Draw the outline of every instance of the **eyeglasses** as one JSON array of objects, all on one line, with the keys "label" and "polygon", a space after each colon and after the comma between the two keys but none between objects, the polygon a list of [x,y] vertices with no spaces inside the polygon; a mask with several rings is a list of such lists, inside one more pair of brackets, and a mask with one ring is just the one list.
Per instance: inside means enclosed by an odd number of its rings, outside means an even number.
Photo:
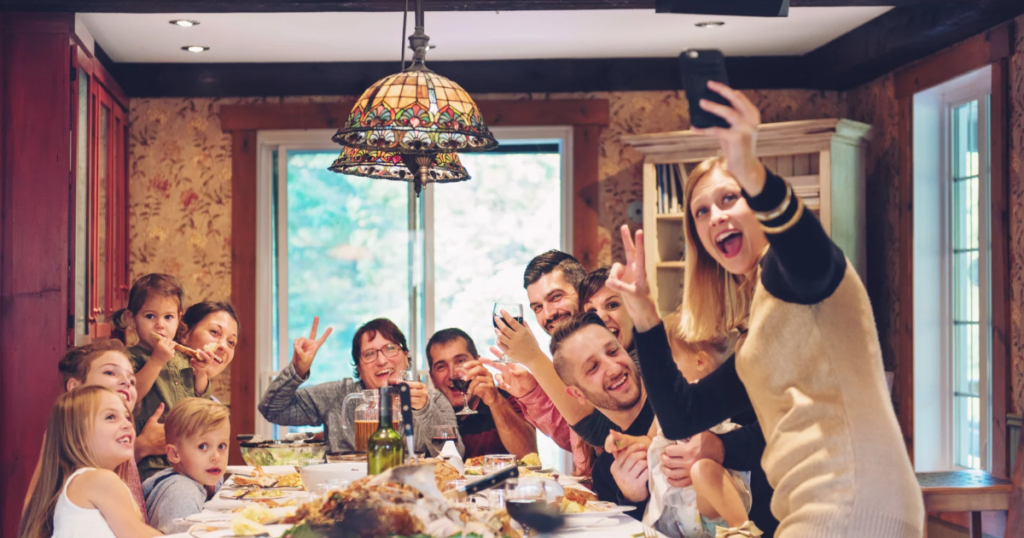
[{"label": "eyeglasses", "polygon": [[398,355],[400,348],[394,344],[388,344],[376,350],[368,350],[361,353],[360,358],[361,362],[366,363],[374,361],[379,353],[383,354],[384,357],[389,358],[393,358]]}]

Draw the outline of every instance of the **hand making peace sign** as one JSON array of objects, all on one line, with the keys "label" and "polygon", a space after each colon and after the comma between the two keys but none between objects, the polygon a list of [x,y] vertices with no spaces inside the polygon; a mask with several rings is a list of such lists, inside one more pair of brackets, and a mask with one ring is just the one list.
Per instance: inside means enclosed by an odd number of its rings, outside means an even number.
[{"label": "hand making peace sign", "polygon": [[332,332],[332,328],[329,327],[319,339],[317,337],[319,318],[315,316],[310,333],[309,338],[300,337],[294,341],[294,345],[293,364],[297,374],[301,377],[305,377],[308,373],[312,363],[318,351]]}]

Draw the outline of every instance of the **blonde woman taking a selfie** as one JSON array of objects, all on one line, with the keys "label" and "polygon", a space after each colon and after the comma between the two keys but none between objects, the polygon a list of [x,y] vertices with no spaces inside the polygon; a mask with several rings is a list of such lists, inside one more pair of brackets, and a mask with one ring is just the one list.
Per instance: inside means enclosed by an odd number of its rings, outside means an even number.
[{"label": "blonde woman taking a selfie", "polygon": [[[731,106],[701,100],[701,108],[726,120],[731,127],[699,130],[719,140],[723,156],[700,164],[689,177],[684,188],[686,255],[682,327],[687,340],[705,340],[738,328],[746,333],[733,365],[721,368],[722,375],[739,377],[758,418],[767,443],[761,462],[774,491],[771,510],[780,522],[776,536],[783,538],[914,538],[922,536],[925,515],[920,491],[888,395],[878,337],[869,299],[859,276],[788,182],[767,170],[755,155],[755,142],[761,114],[743,94],[713,81],[707,87],[725,97]],[[630,274],[617,263],[607,284],[621,293],[638,332],[635,341],[648,396],[668,439],[683,439],[707,429],[736,411],[720,403],[727,395],[714,398],[682,381],[671,355],[664,328],[648,288],[641,231],[633,242],[626,227],[622,228]]]}]

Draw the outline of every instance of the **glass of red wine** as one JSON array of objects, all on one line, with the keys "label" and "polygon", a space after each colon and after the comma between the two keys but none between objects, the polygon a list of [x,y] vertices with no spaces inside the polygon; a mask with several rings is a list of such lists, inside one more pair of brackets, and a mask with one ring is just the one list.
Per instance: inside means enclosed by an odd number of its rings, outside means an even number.
[{"label": "glass of red wine", "polygon": [[457,444],[456,425],[438,425],[432,427],[432,443],[438,453],[442,451],[444,446],[447,441],[451,441]]},{"label": "glass of red wine", "polygon": [[452,372],[451,377],[452,384],[456,390],[463,393],[463,405],[461,410],[455,414],[458,416],[477,414],[477,411],[468,407],[470,397],[468,392],[471,380],[466,378],[466,369],[458,367]]},{"label": "glass of red wine", "polygon": [[[497,330],[503,326],[510,328],[512,327],[504,320],[502,311],[507,313],[521,325],[524,323],[523,304],[501,303],[495,303],[493,310],[492,323]],[[493,362],[504,363],[509,363],[514,362],[504,355]]]}]

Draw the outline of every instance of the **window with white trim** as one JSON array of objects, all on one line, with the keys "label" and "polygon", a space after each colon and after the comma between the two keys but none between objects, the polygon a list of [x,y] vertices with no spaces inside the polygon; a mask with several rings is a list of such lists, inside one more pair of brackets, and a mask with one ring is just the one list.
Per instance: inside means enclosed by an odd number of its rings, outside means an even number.
[{"label": "window with white trim", "polygon": [[989,134],[990,68],[984,68],[914,95],[914,288],[915,465],[919,471],[965,468],[991,469],[991,286]]},{"label": "window with white trim", "polygon": [[[277,371],[289,363],[293,339],[307,335],[314,315],[320,315],[320,332],[331,326],[334,331],[314,362],[306,386],[353,377],[351,339],[360,324],[384,316],[394,321],[407,337],[411,356],[421,377],[428,373],[424,345],[434,330],[457,326],[470,334],[482,356],[495,343],[490,313],[495,302],[527,302],[522,274],[531,257],[550,249],[571,250],[570,180],[571,127],[525,128],[494,128],[501,145],[497,151],[459,156],[472,178],[466,182],[427,186],[417,198],[408,183],[340,175],[327,170],[341,149],[331,141],[333,130],[261,131],[258,136],[259,164],[257,204],[258,219],[257,288],[257,390],[260,397]],[[539,453],[546,464],[570,470],[571,460],[548,438],[538,434]],[[257,411],[257,433],[279,439],[288,429],[268,424]],[[548,339],[532,318],[527,320],[545,350]]]}]

